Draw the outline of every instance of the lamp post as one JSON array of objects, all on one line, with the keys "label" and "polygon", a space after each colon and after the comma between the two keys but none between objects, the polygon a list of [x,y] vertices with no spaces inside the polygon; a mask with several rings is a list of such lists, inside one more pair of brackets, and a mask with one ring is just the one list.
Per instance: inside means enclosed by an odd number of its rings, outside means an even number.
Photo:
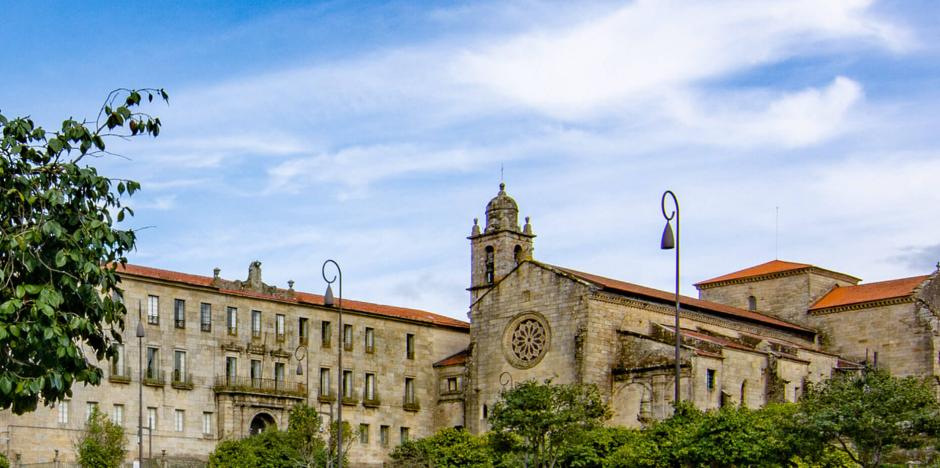
[{"label": "lamp post", "polygon": [[[295,349],[294,353],[295,357],[298,361],[296,371],[296,375],[300,376],[304,374],[304,369],[303,362],[307,356],[307,348],[304,344],[299,344]],[[309,384],[309,368],[308,370],[306,380],[305,394],[307,395],[307,403],[309,406],[309,395],[310,391]]]},{"label": "lamp post", "polygon": [[[337,438],[337,455],[336,468],[342,468],[342,440],[343,436],[342,415],[343,377],[343,371],[342,362],[344,342],[345,336],[343,328],[342,315],[342,274],[341,269],[337,262],[331,259],[327,259],[323,264],[321,268],[321,272],[323,279],[329,284],[324,295],[324,305],[331,308],[334,304],[334,297],[331,285],[338,280],[339,293],[338,308],[338,331],[340,338],[338,349],[338,377],[337,414],[336,428]],[[327,277],[326,270],[328,264],[332,264],[337,269],[337,274],[330,278]]]},{"label": "lamp post", "polygon": [[138,384],[139,396],[139,401],[138,436],[139,456],[138,461],[140,466],[143,466],[143,441],[142,437],[143,425],[143,398],[142,393],[143,371],[143,351],[142,341],[145,335],[145,331],[142,322],[142,309],[141,302],[139,299],[138,304],[138,322],[136,330],[136,335],[139,345],[139,380]]},{"label": "lamp post", "polygon": [[[666,224],[661,239],[661,249],[666,250],[675,249],[675,335],[676,339],[675,346],[675,376],[674,401],[677,405],[680,401],[680,353],[681,341],[680,316],[680,228],[679,205],[676,196],[670,189],[663,193],[661,201],[661,206],[663,215],[666,220]],[[666,201],[668,195],[672,200],[675,210],[668,214],[666,210]],[[675,218],[676,222],[676,230],[674,237],[670,221]]]}]

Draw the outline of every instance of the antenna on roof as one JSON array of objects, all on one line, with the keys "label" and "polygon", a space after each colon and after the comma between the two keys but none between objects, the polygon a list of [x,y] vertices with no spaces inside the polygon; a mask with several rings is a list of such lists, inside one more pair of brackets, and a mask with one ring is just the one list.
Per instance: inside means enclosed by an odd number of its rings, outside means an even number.
[{"label": "antenna on roof", "polygon": [[502,162],[500,165],[500,182],[501,184],[504,183],[504,167]]},{"label": "antenna on roof", "polygon": [[779,260],[779,206],[776,206],[775,229],[775,260]]}]

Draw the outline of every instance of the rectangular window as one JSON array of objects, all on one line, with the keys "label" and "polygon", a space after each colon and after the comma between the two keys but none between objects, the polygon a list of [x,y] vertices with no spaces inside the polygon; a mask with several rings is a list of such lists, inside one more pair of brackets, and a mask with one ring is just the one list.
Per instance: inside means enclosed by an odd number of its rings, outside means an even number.
[{"label": "rectangular window", "polygon": [[305,344],[308,342],[308,319],[301,317],[298,321],[298,331],[299,339],[300,343]]},{"label": "rectangular window", "polygon": [[148,309],[147,318],[148,324],[159,325],[159,296],[148,295]]},{"label": "rectangular window", "polygon": [[200,328],[202,332],[211,332],[211,304],[207,303],[200,303]]},{"label": "rectangular window", "polygon": [[414,378],[405,378],[404,399],[404,404],[413,404],[416,402],[415,399]]},{"label": "rectangular window", "polygon": [[376,400],[375,395],[375,374],[371,373],[366,373],[365,377],[364,400],[372,401]]},{"label": "rectangular window", "polygon": [[98,407],[98,403],[93,401],[90,401],[86,403],[86,421],[90,420],[93,414],[97,408]]},{"label": "rectangular window", "polygon": [[344,370],[342,377],[342,394],[343,398],[348,399],[353,397],[353,391],[352,393],[353,385],[352,379],[353,375],[351,370]]},{"label": "rectangular window", "polygon": [[209,412],[203,412],[203,434],[208,435],[212,435],[212,419],[213,413]]},{"label": "rectangular window", "polygon": [[159,348],[152,347],[148,347],[146,357],[146,373],[145,378],[155,380],[159,378]]},{"label": "rectangular window", "polygon": [[125,369],[125,361],[124,344],[116,344],[117,352],[116,356],[113,358],[112,363],[111,375],[116,376],[125,377],[129,377],[129,369]]},{"label": "rectangular window", "polygon": [[286,336],[285,316],[281,314],[276,315],[275,327],[276,339],[279,341],[284,341]]},{"label": "rectangular window", "polygon": [[406,359],[414,359],[415,339],[415,334],[407,333],[406,336]]},{"label": "rectangular window", "polygon": [[383,447],[387,447],[389,444],[389,426],[385,425],[380,425],[380,443]]},{"label": "rectangular window", "polygon": [[184,432],[185,411],[177,408],[174,413],[174,418],[175,422],[174,427],[176,432]]},{"label": "rectangular window", "polygon": [[365,327],[364,338],[365,343],[364,344],[366,353],[374,353],[374,329],[370,327]]},{"label": "rectangular window", "polygon": [[251,310],[251,330],[253,338],[259,338],[261,335],[262,322],[261,311],[255,310]]},{"label": "rectangular window", "polygon": [[409,436],[410,430],[408,427],[401,427],[400,430],[400,441],[402,444],[408,441],[409,440]]},{"label": "rectangular window", "polygon": [[186,351],[175,350],[174,353],[174,367],[173,382],[187,382],[186,367]]},{"label": "rectangular window", "polygon": [[233,307],[227,307],[227,316],[228,334],[233,335],[237,335],[237,308]]},{"label": "rectangular window", "polygon": [[321,337],[322,347],[329,348],[331,345],[331,325],[329,321],[322,321],[321,324]]},{"label": "rectangular window", "polygon": [[124,404],[114,404],[113,409],[112,418],[112,422],[117,425],[122,426],[124,421]]},{"label": "rectangular window", "polygon": [[262,377],[262,361],[253,359],[251,362],[250,375],[252,382],[252,386],[260,386],[260,380]]},{"label": "rectangular window", "polygon": [[185,300],[179,299],[174,299],[174,324],[176,328],[185,328]]},{"label": "rectangular window", "polygon": [[69,401],[60,401],[58,404],[58,424],[67,424],[69,421]]},{"label": "rectangular window", "polygon": [[274,377],[276,384],[282,384],[285,380],[285,364],[281,362],[276,362],[274,368]]},{"label": "rectangular window", "polygon": [[715,390],[716,371],[713,369],[706,369],[706,388],[710,391]]},{"label": "rectangular window", "polygon": [[320,382],[319,395],[322,397],[326,397],[331,394],[330,387],[330,369],[326,368],[320,368]]},{"label": "rectangular window", "polygon": [[237,357],[226,357],[226,377],[228,385],[232,385],[236,382],[237,374]]},{"label": "rectangular window", "polygon": [[369,425],[362,423],[359,426],[359,442],[362,444],[369,444]]},{"label": "rectangular window", "polygon": [[459,391],[459,381],[458,377],[448,377],[446,380],[445,392],[449,394],[458,393]]},{"label": "rectangular window", "polygon": [[157,425],[157,407],[147,407],[147,427],[152,431],[156,429]]},{"label": "rectangular window", "polygon": [[344,350],[349,351],[353,350],[353,326],[349,324],[344,324],[343,329],[343,342]]}]

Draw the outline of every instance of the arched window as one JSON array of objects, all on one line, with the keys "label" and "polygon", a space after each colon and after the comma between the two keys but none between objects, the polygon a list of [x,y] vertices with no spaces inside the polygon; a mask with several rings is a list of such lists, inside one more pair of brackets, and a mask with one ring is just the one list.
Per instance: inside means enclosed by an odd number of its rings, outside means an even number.
[{"label": "arched window", "polygon": [[523,258],[523,250],[521,246],[517,245],[516,245],[514,249],[514,255],[515,265],[517,266],[522,262]]},{"label": "arched window", "polygon": [[740,405],[743,407],[747,407],[746,393],[747,389],[747,382],[746,380],[742,382],[740,392]]},{"label": "arched window", "polygon": [[483,419],[487,419],[488,417],[488,407],[485,403],[482,408],[482,411]]},{"label": "arched window", "polygon": [[485,280],[487,284],[493,284],[495,280],[495,252],[493,246],[487,246],[485,250],[486,255],[485,260]]},{"label": "arched window", "polygon": [[756,311],[757,309],[757,300],[755,296],[752,295],[748,297],[748,309],[752,311]]}]

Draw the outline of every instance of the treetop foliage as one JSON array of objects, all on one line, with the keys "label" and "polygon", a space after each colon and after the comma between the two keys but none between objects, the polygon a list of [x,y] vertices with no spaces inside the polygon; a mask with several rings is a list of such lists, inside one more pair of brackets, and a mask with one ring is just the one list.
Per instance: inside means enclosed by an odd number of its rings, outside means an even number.
[{"label": "treetop foliage", "polygon": [[73,383],[99,384],[102,373],[84,352],[89,349],[97,360],[115,357],[124,325],[125,308],[119,299],[117,265],[126,263],[126,254],[135,247],[135,232],[114,227],[134,212],[122,204],[121,196],[132,195],[141,187],[136,181],[112,179],[101,175],[82,160],[88,156],[110,155],[105,146],[108,139],[160,134],[161,120],[139,110],[144,101],[169,100],[163,89],[119,89],[110,93],[94,121],[66,119],[57,131],[46,132],[28,117],[8,118],[0,113],[0,231],[0,408],[10,408],[18,414],[35,409],[40,399],[50,406],[70,394]]}]

